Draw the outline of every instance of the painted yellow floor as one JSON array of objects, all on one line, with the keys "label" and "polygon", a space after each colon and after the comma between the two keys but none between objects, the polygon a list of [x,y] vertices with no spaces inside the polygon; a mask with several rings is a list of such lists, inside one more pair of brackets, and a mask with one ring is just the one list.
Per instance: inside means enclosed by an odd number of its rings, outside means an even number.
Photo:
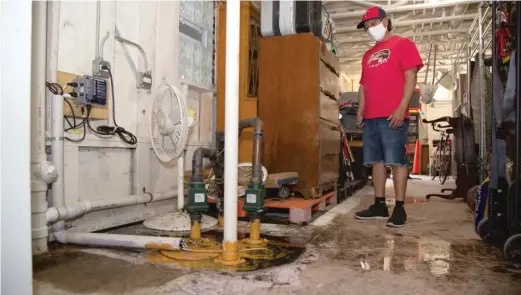
[{"label": "painted yellow floor", "polygon": [[[34,284],[35,294],[126,294],[130,295],[143,294],[300,294],[358,294],[362,295],[381,294],[419,294],[423,295],[440,294],[498,294],[521,294],[521,270],[512,269],[502,258],[501,251],[484,245],[473,231],[472,216],[467,207],[461,200],[450,201],[435,199],[426,202],[424,194],[438,191],[441,187],[438,183],[429,180],[411,180],[409,184],[406,207],[409,218],[407,226],[401,229],[390,229],[385,227],[385,221],[358,221],[353,218],[353,212],[372,203],[372,188],[368,186],[349,199],[315,221],[314,225],[306,227],[263,225],[262,231],[271,235],[290,236],[293,243],[309,243],[306,252],[294,263],[251,273],[229,273],[187,270],[175,265],[149,261],[141,251],[125,251],[89,248],[61,247],[42,257],[35,259]],[[392,182],[388,182],[388,197],[392,198]],[[449,181],[444,187],[453,187],[454,183]],[[241,230],[247,230],[246,224],[241,224]]]}]

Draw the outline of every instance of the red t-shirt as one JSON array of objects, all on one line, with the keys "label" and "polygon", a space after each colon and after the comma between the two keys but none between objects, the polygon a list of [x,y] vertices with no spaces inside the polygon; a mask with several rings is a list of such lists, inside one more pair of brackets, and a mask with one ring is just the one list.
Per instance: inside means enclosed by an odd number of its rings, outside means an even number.
[{"label": "red t-shirt", "polygon": [[[362,60],[362,74],[360,82],[364,87],[365,106],[364,113],[364,118],[367,119],[389,117],[394,110],[398,107],[401,101],[403,93],[405,81],[404,73],[408,70],[417,66],[419,71],[423,66],[423,62],[415,45],[410,39],[398,36],[391,36],[388,40],[378,43],[366,52]],[[408,119],[408,111],[404,116]]]}]

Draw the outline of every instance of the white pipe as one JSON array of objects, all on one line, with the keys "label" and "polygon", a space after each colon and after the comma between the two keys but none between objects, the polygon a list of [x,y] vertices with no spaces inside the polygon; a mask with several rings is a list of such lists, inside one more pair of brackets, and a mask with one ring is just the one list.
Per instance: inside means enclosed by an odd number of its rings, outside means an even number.
[{"label": "white pipe", "polygon": [[136,205],[159,201],[171,199],[175,197],[175,190],[160,193],[139,195],[133,195],[125,197],[102,200],[88,201],[90,200],[81,200],[75,204],[58,207],[52,207],[47,209],[46,214],[46,222],[51,223],[58,221],[75,218],[91,212]]},{"label": "white pipe", "polygon": [[114,234],[92,233],[74,233],[66,231],[55,232],[54,236],[58,242],[66,244],[92,245],[114,247],[138,248],[153,249],[162,249],[167,250],[180,249],[183,243],[181,238],[149,236],[126,235]]},{"label": "white pipe", "polygon": [[178,176],[178,180],[177,193],[178,197],[177,202],[178,200],[177,208],[178,212],[184,208],[184,156],[185,152],[183,151],[181,155],[177,160]]},{"label": "white pipe", "polygon": [[225,101],[225,126],[226,130],[225,134],[224,193],[224,236],[223,243],[235,243],[237,240],[237,211],[238,197],[237,193],[238,173],[238,131],[239,111],[238,107],[239,103],[239,51],[240,29],[240,0],[228,0],[226,10],[226,42]]},{"label": "white pipe", "polygon": [[31,198],[33,253],[37,254],[47,252],[47,244],[48,230],[45,218],[45,213],[47,209],[47,184],[43,179],[42,169],[46,162],[45,115],[46,89],[44,78],[46,71],[45,63],[46,57],[46,53],[47,9],[46,2],[32,2],[32,42],[31,65],[32,69],[31,78]]},{"label": "white pipe", "polygon": [[[52,160],[56,168],[58,175],[57,181],[53,184],[51,193],[51,203],[53,207],[60,207],[64,206],[64,126],[63,122],[64,108],[63,97],[60,95],[54,95],[51,102],[52,106],[51,144]],[[62,220],[53,225],[53,232],[62,230],[65,224]]]}]

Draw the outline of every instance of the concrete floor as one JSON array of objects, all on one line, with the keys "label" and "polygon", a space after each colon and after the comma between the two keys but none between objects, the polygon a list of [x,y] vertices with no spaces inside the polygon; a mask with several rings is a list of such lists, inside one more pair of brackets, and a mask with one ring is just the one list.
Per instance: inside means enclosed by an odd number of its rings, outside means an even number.
[{"label": "concrete floor", "polygon": [[[250,273],[228,273],[209,271],[186,270],[174,265],[149,261],[142,251],[125,251],[93,248],[59,247],[48,254],[35,259],[34,270],[34,294],[126,294],[131,295],[144,294],[300,294],[420,294],[424,295],[439,294],[521,294],[521,270],[516,270],[503,260],[500,251],[483,244],[474,232],[472,224],[472,214],[461,200],[450,201],[435,199],[425,202],[424,194],[440,190],[439,183],[428,180],[411,180],[409,184],[406,208],[409,216],[409,224],[401,229],[390,229],[385,227],[385,221],[358,221],[353,218],[354,211],[372,203],[372,187],[368,186],[343,203],[337,206],[316,220],[313,225],[307,227],[263,225],[263,232],[271,235],[288,236],[292,243],[307,243],[307,250],[296,262],[283,266]],[[392,197],[392,184],[389,180],[388,197]],[[240,230],[247,231],[247,224],[241,223]],[[448,181],[445,187],[453,187],[453,183]]]}]

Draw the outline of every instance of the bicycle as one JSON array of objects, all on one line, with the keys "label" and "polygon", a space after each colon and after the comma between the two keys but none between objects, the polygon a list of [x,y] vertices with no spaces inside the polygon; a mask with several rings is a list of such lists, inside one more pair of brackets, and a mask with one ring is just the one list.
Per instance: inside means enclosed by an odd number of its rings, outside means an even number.
[{"label": "bicycle", "polygon": [[[447,177],[450,172],[452,155],[452,151],[450,134],[452,134],[453,129],[448,129],[444,131],[437,129],[433,125],[433,130],[441,132],[441,137],[434,150],[432,158],[434,165],[435,170],[432,177],[433,181],[439,175],[439,180],[442,185],[446,182]],[[439,128],[443,128],[444,126],[437,125]]]},{"label": "bicycle", "polygon": [[[439,180],[442,185],[445,183],[451,168],[452,154],[451,134],[455,131],[451,128],[451,124],[450,117],[443,117],[437,119],[433,121],[422,120],[423,123],[431,123],[431,126],[435,132],[436,131],[441,132],[441,137],[436,146],[431,157],[430,173],[432,176],[433,181],[438,175]],[[442,125],[438,123],[443,121],[448,122],[448,125]],[[437,128],[445,129],[446,130],[441,130]]]}]

